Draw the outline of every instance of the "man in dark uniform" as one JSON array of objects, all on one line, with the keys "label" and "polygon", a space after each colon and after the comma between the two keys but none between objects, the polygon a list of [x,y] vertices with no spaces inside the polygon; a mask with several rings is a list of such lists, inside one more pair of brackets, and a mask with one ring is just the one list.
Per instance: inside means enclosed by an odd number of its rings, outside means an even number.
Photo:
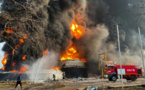
[{"label": "man in dark uniform", "polygon": [[53,81],[54,79],[54,82],[56,77],[54,73],[53,75]]},{"label": "man in dark uniform", "polygon": [[16,82],[15,90],[16,90],[16,88],[18,85],[19,83],[21,87],[21,90],[22,90],[22,88],[21,77],[22,73],[21,72],[17,79],[17,84]]},{"label": "man in dark uniform", "polygon": [[65,78],[65,72],[63,72],[62,77],[63,75],[63,81]]}]

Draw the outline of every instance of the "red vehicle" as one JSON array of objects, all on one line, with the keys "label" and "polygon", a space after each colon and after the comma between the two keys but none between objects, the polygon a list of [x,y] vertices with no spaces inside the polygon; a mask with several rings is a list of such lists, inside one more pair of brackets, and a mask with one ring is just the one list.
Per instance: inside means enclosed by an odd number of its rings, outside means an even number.
[{"label": "red vehicle", "polygon": [[121,77],[121,70],[122,72],[123,78],[126,78],[124,79],[135,81],[137,78],[138,77],[143,75],[142,68],[141,67],[137,67],[134,65],[122,65],[122,70],[120,69],[120,65],[105,65],[105,74],[109,75],[108,76],[109,81],[115,81],[119,78],[117,77]]}]

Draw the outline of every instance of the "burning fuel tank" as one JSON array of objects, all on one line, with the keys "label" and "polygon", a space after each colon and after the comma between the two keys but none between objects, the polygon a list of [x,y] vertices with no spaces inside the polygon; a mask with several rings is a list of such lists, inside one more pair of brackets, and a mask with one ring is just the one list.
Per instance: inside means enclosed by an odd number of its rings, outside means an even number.
[{"label": "burning fuel tank", "polygon": [[62,61],[61,68],[62,71],[65,72],[65,77],[68,78],[75,78],[82,77],[87,78],[88,77],[87,72],[86,65],[83,61],[79,60],[75,59],[77,60],[68,60]]}]

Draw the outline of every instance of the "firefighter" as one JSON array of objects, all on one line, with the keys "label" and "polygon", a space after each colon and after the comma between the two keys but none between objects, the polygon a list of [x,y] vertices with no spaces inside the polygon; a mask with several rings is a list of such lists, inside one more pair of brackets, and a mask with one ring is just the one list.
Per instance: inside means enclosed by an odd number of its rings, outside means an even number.
[{"label": "firefighter", "polygon": [[54,82],[56,77],[54,73],[53,75],[53,80]]},{"label": "firefighter", "polygon": [[22,88],[21,77],[22,73],[21,72],[17,79],[17,84],[16,82],[15,90],[16,90],[16,88],[18,85],[19,83],[21,87],[21,90],[22,90]]},{"label": "firefighter", "polygon": [[63,75],[63,81],[65,78],[65,72],[63,72],[62,77]]}]

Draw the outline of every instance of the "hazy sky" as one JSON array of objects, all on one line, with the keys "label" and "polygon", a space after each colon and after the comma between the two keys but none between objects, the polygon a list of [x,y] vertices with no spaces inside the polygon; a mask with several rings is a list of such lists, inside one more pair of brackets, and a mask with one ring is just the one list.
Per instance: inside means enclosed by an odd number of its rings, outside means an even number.
[{"label": "hazy sky", "polygon": [[[4,67],[3,66],[1,62],[1,60],[2,60],[4,56],[4,52],[1,50],[4,44],[5,43],[0,43],[0,68]],[[0,5],[2,4],[1,1],[3,0],[0,0]],[[0,7],[1,7],[2,6],[0,6]]]},{"label": "hazy sky", "polygon": [[4,56],[4,52],[1,50],[3,46],[5,43],[3,42],[4,43],[0,43],[0,68],[4,67],[3,66],[1,62],[1,60],[2,60]]}]

